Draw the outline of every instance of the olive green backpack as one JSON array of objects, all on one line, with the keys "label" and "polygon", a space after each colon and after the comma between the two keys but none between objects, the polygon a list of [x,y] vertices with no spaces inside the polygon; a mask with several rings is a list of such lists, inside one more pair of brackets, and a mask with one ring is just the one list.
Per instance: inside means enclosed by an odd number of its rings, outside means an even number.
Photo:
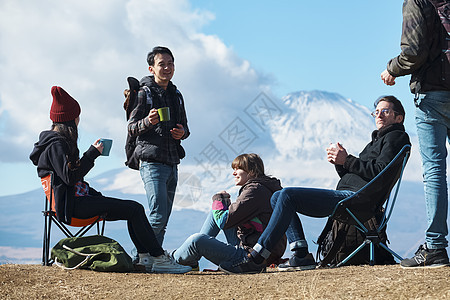
[{"label": "olive green backpack", "polygon": [[99,235],[92,236],[65,238],[59,241],[51,250],[51,257],[57,266],[66,269],[74,269],[79,268],[105,272],[129,272],[134,270],[131,258],[117,241],[107,237]]}]

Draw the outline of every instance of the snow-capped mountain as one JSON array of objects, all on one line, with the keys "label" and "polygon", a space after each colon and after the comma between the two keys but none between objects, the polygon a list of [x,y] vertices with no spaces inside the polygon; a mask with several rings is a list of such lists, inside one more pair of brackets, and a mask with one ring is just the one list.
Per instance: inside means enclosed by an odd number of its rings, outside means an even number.
[{"label": "snow-capped mountain", "polygon": [[325,150],[330,143],[341,143],[349,153],[358,154],[370,140],[370,134],[375,128],[373,119],[370,115],[370,110],[347,99],[338,94],[321,91],[302,91],[286,95],[282,99],[286,107],[284,114],[271,122],[271,137],[278,152],[273,161],[278,174],[283,178],[285,183],[289,185],[304,185],[329,188],[334,187],[337,179],[332,165],[326,161]]},{"label": "snow-capped mountain", "polygon": [[[238,154],[254,152],[260,154],[264,161],[267,174],[281,179],[283,186],[309,186],[333,189],[338,179],[334,167],[326,161],[325,148],[331,143],[341,142],[349,153],[357,155],[370,140],[370,134],[376,128],[369,109],[343,97],[338,94],[321,91],[303,91],[289,94],[282,98],[281,104],[262,95],[245,108],[242,115],[223,123],[223,127],[218,127],[217,136],[205,138],[205,145],[190,145],[186,142],[187,158],[179,165],[179,179],[173,211],[164,247],[168,249],[176,248],[180,244],[191,234],[199,230],[206,214],[210,209],[212,195],[221,190],[227,190],[234,200],[239,189],[233,185],[231,162]],[[34,262],[39,259],[43,224],[41,212],[43,205],[43,194],[40,189],[24,194],[0,197],[0,262],[11,261],[30,261],[30,246],[34,251]],[[425,216],[422,184],[420,182],[420,160],[416,153],[414,138],[413,139],[413,154],[408,164],[405,174],[405,181],[400,192],[398,207],[394,213],[388,231],[393,247],[404,255],[414,250],[416,244],[422,240],[425,223]],[[88,179],[92,186],[109,196],[125,199],[135,199],[148,208],[139,172],[122,167]],[[107,225],[106,234],[116,239],[129,251],[132,247],[124,222],[115,222]],[[316,239],[326,220],[302,217],[307,238],[309,242]],[[23,253],[22,260],[17,259],[18,254]],[[54,243],[62,236],[55,236]],[[315,246],[310,242],[313,251]]]},{"label": "snow-capped mountain", "polygon": [[374,122],[369,109],[344,98],[338,94],[320,91],[307,92],[303,91],[289,94],[282,99],[287,108],[287,113],[274,121],[272,128],[272,137],[275,143],[277,149],[283,159],[295,158],[302,157],[304,161],[315,160],[322,160],[324,156],[324,149],[332,142],[340,142],[351,149],[361,150],[364,145],[369,141],[370,133],[374,128]]}]

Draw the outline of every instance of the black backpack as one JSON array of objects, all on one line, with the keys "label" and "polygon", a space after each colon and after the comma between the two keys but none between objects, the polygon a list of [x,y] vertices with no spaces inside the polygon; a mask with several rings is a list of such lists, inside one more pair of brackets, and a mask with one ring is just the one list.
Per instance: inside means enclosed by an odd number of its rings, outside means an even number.
[{"label": "black backpack", "polygon": [[[318,246],[317,255],[317,259],[319,267],[331,267],[335,266],[342,261],[358,247],[362,244],[365,239],[364,235],[353,225],[349,225],[333,219],[329,218],[324,228],[317,241]],[[394,256],[381,247],[376,246],[374,255],[375,257],[375,264],[382,265],[395,264]],[[365,247],[348,261],[345,265],[356,265],[369,264],[369,247]],[[374,232],[378,227],[382,216],[381,212],[364,223],[364,225],[368,230]],[[388,241],[386,231],[386,226],[379,234],[380,242],[386,244]]]},{"label": "black backpack", "polygon": [[428,0],[434,7],[440,19],[442,25],[443,25],[440,36],[440,41],[442,48],[442,57],[441,61],[443,62],[442,75],[442,79],[446,82],[446,86],[450,86],[450,1],[446,0]]},{"label": "black backpack", "polygon": [[[139,81],[133,77],[128,77],[127,80],[129,88],[124,90],[125,101],[123,105],[124,109],[126,113],[126,118],[129,122],[130,115],[134,108],[136,107],[138,94],[140,87]],[[135,170],[139,170],[139,160],[135,152],[137,137],[130,136],[127,132],[127,136],[125,146],[125,151],[127,159],[125,163],[128,167]],[[150,90],[146,91],[147,99],[147,103],[152,102],[151,98],[151,94]]]}]

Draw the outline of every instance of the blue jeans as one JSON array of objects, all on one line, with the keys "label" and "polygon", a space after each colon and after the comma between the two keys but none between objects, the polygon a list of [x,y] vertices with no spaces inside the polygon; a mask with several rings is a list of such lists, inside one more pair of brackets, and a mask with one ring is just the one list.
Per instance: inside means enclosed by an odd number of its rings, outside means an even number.
[{"label": "blue jeans", "polygon": [[237,258],[238,259],[242,258],[247,255],[248,252],[244,249],[239,247],[240,241],[237,236],[236,228],[227,229],[223,230],[228,243],[217,240],[216,237],[220,231],[213,218],[212,212],[210,212],[205,221],[200,232],[192,235],[173,253],[174,259],[179,263],[184,265],[195,266],[197,265],[202,256],[217,265],[225,261]]},{"label": "blue jeans", "polygon": [[[213,213],[211,210],[201,228],[200,233],[205,234],[212,237],[217,237],[221,230],[217,225],[213,217]],[[223,232],[226,238],[228,244],[231,244],[232,246],[236,246],[240,244],[240,240],[237,236],[237,227],[232,227],[234,228],[224,229]]]},{"label": "blue jeans", "polygon": [[446,140],[450,140],[450,92],[446,91],[431,91],[424,94],[420,94],[416,102],[415,118],[419,143],[419,148],[422,160],[422,165],[427,217],[428,227],[426,231],[426,243],[428,248],[433,249],[447,248],[448,244],[446,237],[448,234],[447,219],[448,205],[448,193],[446,169],[446,161],[447,155]]},{"label": "blue jeans", "polygon": [[337,203],[345,198],[354,194],[354,192],[346,190],[333,190],[309,188],[291,187],[280,190],[274,193],[271,198],[271,203],[273,208],[273,212],[268,225],[260,237],[257,244],[253,248],[260,253],[263,257],[267,258],[282,236],[286,233],[290,246],[291,250],[307,246],[301,222],[296,212],[300,213],[307,216],[319,218],[328,217],[333,211]]},{"label": "blue jeans", "polygon": [[149,216],[149,220],[158,241],[162,246],[167,225],[172,209],[178,178],[177,164],[173,166],[154,162],[147,162],[141,161],[140,167],[140,171],[147,197],[150,211]]}]

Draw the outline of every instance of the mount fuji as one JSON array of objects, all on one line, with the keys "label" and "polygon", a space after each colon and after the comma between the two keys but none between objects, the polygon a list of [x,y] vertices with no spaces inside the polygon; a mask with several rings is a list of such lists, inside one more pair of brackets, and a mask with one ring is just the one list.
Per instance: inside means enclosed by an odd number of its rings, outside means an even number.
[{"label": "mount fuji", "polygon": [[[279,178],[284,186],[305,186],[334,189],[338,179],[334,166],[327,162],[325,149],[329,144],[338,142],[344,145],[348,152],[357,155],[370,140],[371,132],[376,128],[369,109],[337,94],[323,91],[301,91],[287,95],[277,102],[262,94],[244,109],[243,113],[219,129],[216,136],[206,139],[204,145],[185,144],[187,156],[179,166],[179,180],[172,213],[163,247],[168,250],[176,248],[191,234],[198,232],[210,207],[212,195],[221,190],[227,190],[235,200],[239,189],[233,185],[230,163],[240,153],[257,153],[264,159],[266,174]],[[26,193],[0,197],[0,262],[39,263],[43,220],[41,212],[45,201],[41,189]],[[403,256],[409,256],[423,240],[426,223],[423,190],[421,180],[420,159],[414,146],[417,142],[415,136],[410,133],[413,148],[412,155],[406,169],[396,208],[388,228],[388,235],[393,249]],[[88,179],[90,184],[105,195],[125,199],[133,199],[148,207],[139,172],[122,167]],[[105,234],[117,240],[129,252],[133,247],[123,221],[107,222]],[[314,251],[314,242],[322,229],[327,219],[315,219],[301,216],[310,250]],[[51,243],[56,243],[62,236],[54,230]]]}]

